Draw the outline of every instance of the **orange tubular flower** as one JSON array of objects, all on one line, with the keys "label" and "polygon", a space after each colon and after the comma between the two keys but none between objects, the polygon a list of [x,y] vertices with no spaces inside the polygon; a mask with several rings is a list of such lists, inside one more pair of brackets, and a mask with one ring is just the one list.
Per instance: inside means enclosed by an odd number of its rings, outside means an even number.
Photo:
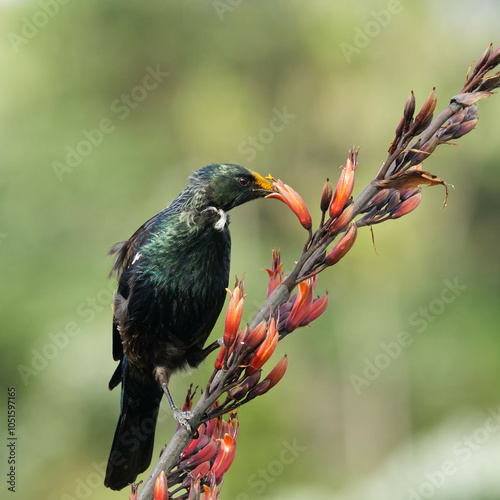
[{"label": "orange tubular flower", "polygon": [[302,327],[307,325],[311,322],[319,317],[326,310],[329,300],[329,296],[327,292],[324,295],[314,300],[305,319],[301,322],[299,326]]},{"label": "orange tubular flower", "polygon": [[346,232],[338,242],[330,253],[326,258],[325,262],[328,267],[335,264],[342,259],[353,246],[357,236],[357,227],[356,223],[351,223],[349,227]]},{"label": "orange tubular flower", "polygon": [[335,218],[342,212],[347,201],[350,197],[354,186],[355,171],[357,167],[357,157],[358,151],[351,148],[345,168],[343,168],[334,195],[329,211],[330,217]]},{"label": "orange tubular flower", "polygon": [[223,339],[225,347],[227,348],[232,345],[237,335],[241,320],[243,309],[244,298],[243,291],[244,285],[242,279],[236,286],[233,292],[227,291],[230,296],[230,299],[226,314],[225,327]]},{"label": "orange tubular flower", "polygon": [[331,235],[337,233],[349,224],[353,216],[354,210],[354,205],[352,202],[349,206],[344,209],[340,215],[336,218],[328,229]]},{"label": "orange tubular flower", "polygon": [[235,457],[236,449],[236,444],[231,436],[227,432],[221,440],[220,439],[221,444],[219,452],[212,466],[211,470],[214,474],[216,483],[220,480],[230,467]]},{"label": "orange tubular flower", "polygon": [[169,496],[167,486],[167,481],[164,470],[156,479],[154,491],[154,500],[168,500]]},{"label": "orange tubular flower", "polygon": [[267,328],[267,334],[264,340],[257,349],[252,359],[246,369],[245,374],[246,376],[250,376],[259,370],[270,357],[276,348],[279,336],[276,327],[274,318],[271,319]]},{"label": "orange tubular flower", "polygon": [[309,280],[299,283],[297,296],[294,304],[285,324],[286,331],[289,333],[296,329],[308,315],[313,302],[313,289],[312,284]]},{"label": "orange tubular flower", "polygon": [[310,230],[312,226],[312,220],[306,205],[298,193],[289,186],[285,184],[280,180],[272,179],[273,188],[278,192],[272,193],[266,196],[266,198],[277,198],[286,204],[295,214],[304,228]]},{"label": "orange tubular flower", "polygon": [[244,348],[246,352],[251,352],[257,348],[263,341],[266,335],[267,329],[267,321],[263,320],[249,333],[244,342]]}]

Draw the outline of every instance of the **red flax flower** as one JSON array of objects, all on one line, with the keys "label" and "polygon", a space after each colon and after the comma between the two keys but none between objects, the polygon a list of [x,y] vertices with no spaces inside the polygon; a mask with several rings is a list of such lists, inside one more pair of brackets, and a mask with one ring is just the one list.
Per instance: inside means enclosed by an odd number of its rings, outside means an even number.
[{"label": "red flax flower", "polygon": [[354,213],[354,204],[350,203],[342,212],[332,223],[328,229],[331,234],[335,234],[341,231],[344,227],[348,225],[352,218]]},{"label": "red flax flower", "polygon": [[299,326],[302,327],[307,325],[319,317],[326,310],[329,300],[329,296],[326,291],[322,296],[318,298],[313,300],[313,302],[305,319],[301,322]]},{"label": "red flax flower", "polygon": [[313,299],[316,281],[316,277],[301,282],[298,286],[298,293],[291,298],[289,302],[284,304],[286,309],[291,308],[291,310],[284,322],[284,327],[280,324],[280,334],[284,335],[282,330],[286,330],[286,334],[290,333],[297,328],[305,326],[320,316],[325,311],[328,304],[329,298],[327,293],[320,297]]},{"label": "red flax flower", "polygon": [[266,336],[255,352],[255,353],[246,369],[245,375],[250,376],[259,370],[270,357],[276,348],[279,336],[276,327],[274,318],[271,318],[267,330]]},{"label": "red flax flower", "polygon": [[265,269],[268,274],[270,279],[267,292],[267,297],[269,297],[274,290],[281,284],[283,277],[282,268],[283,264],[280,261],[280,251],[273,248],[272,261],[272,269]]},{"label": "red flax flower", "polygon": [[223,338],[226,349],[232,345],[237,335],[241,320],[243,309],[244,296],[243,292],[244,286],[243,278],[241,281],[236,283],[234,291],[232,292],[227,289],[230,299],[226,314],[225,327]]},{"label": "red flax flower", "polygon": [[304,228],[310,230],[312,226],[312,220],[306,205],[305,203],[298,193],[289,186],[283,183],[281,180],[276,180],[271,177],[273,188],[277,191],[266,196],[266,198],[277,198],[286,204],[295,214]]},{"label": "red flax flower", "polygon": [[351,223],[349,227],[342,237],[338,242],[333,249],[326,258],[325,263],[328,266],[334,265],[343,258],[352,247],[353,246],[357,236],[357,227],[356,223]]},{"label": "red flax flower", "polygon": [[330,217],[335,218],[342,212],[347,201],[350,197],[354,186],[355,171],[357,167],[357,160],[358,150],[351,148],[345,168],[343,168],[337,185],[329,211]]},{"label": "red flax flower", "polygon": [[285,374],[288,364],[287,356],[285,355],[272,370],[265,379],[254,387],[250,392],[248,396],[249,400],[253,398],[264,394],[272,388],[282,379]]},{"label": "red flax flower", "polygon": [[307,316],[312,306],[313,300],[313,289],[312,284],[309,280],[299,283],[298,288],[298,292],[293,306],[285,325],[285,330],[289,333],[296,329]]},{"label": "red flax flower", "polygon": [[167,481],[164,470],[158,477],[157,477],[154,490],[154,500],[168,500],[169,496],[167,486]]}]

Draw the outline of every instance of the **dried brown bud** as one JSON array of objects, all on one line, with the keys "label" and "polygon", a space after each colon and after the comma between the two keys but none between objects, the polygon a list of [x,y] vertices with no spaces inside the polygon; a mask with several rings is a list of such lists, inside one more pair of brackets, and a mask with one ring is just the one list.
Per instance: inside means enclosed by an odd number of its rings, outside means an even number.
[{"label": "dried brown bud", "polygon": [[415,118],[414,122],[411,128],[411,131],[414,136],[418,135],[425,130],[432,120],[434,110],[436,106],[437,102],[437,98],[435,88],[433,89],[424,103],[420,111]]},{"label": "dried brown bud", "polygon": [[439,139],[437,136],[433,136],[430,140],[425,143],[419,150],[415,152],[414,156],[412,156],[410,164],[411,166],[420,164],[430,156],[436,148],[439,143]]},{"label": "dried brown bud", "polygon": [[500,87],[500,72],[499,72],[494,75],[488,76],[483,77],[482,82],[479,86],[477,90],[480,91],[492,91],[497,88]]},{"label": "dried brown bud", "polygon": [[473,76],[479,72],[482,67],[483,67],[490,57],[493,49],[493,45],[491,43],[484,52],[476,64],[474,68],[473,72],[471,76]]},{"label": "dried brown bud", "polygon": [[462,123],[454,133],[452,134],[451,139],[457,139],[465,135],[474,129],[478,121],[478,118]]},{"label": "dried brown bud", "polygon": [[415,110],[415,97],[413,91],[411,91],[411,92],[405,103],[403,118],[404,116],[404,131],[408,128],[412,121]]},{"label": "dried brown bud", "polygon": [[260,393],[261,395],[267,392],[279,382],[283,377],[287,369],[288,364],[287,355],[285,355],[272,370],[262,382],[269,381],[269,385],[265,389],[265,391]]}]

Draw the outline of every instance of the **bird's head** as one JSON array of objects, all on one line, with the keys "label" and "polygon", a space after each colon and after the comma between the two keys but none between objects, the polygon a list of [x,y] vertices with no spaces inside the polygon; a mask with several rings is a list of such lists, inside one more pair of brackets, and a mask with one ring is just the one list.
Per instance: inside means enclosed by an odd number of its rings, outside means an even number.
[{"label": "bird's head", "polygon": [[211,164],[193,173],[190,177],[191,185],[200,188],[200,197],[203,196],[203,204],[211,206],[227,211],[248,201],[258,198],[264,197],[273,191],[272,184],[266,179],[257,173],[238,165],[232,164]]}]

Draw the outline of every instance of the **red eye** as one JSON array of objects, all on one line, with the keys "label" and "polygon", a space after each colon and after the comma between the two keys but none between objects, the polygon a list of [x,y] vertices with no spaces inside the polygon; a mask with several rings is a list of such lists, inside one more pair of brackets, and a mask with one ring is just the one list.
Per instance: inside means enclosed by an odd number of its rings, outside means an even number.
[{"label": "red eye", "polygon": [[238,181],[241,186],[245,186],[248,185],[249,181],[248,179],[244,177],[240,177],[238,180]]}]

